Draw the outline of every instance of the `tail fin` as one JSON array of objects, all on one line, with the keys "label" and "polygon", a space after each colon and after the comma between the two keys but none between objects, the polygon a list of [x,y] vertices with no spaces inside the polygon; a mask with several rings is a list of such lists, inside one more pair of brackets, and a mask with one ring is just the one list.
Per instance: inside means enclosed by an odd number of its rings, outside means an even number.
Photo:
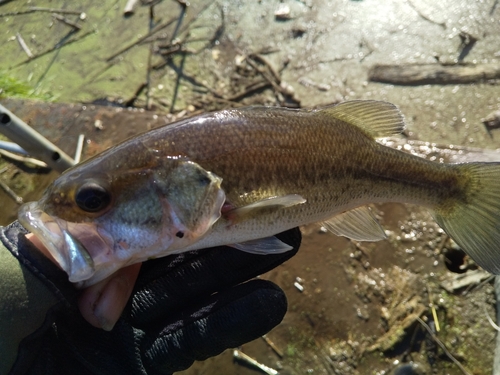
[{"label": "tail fin", "polygon": [[500,163],[470,163],[457,165],[469,181],[464,201],[457,202],[452,206],[437,208],[434,214],[437,222],[454,241],[477,263],[486,270],[494,274],[500,274]]}]

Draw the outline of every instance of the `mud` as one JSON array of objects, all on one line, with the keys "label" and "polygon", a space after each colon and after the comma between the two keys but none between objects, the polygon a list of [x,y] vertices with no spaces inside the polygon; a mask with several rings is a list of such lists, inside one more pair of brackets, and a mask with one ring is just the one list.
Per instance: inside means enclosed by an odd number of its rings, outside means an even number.
[{"label": "mud", "polygon": [[[192,0],[178,33],[174,35],[175,22],[155,35],[156,41],[140,43],[110,61],[106,59],[144,36],[149,30],[148,7],[139,7],[131,18],[122,17],[123,4],[115,1],[90,2],[40,1],[36,5],[85,11],[85,21],[71,16],[82,25],[82,30],[68,36],[68,26],[54,21],[48,12],[0,17],[1,50],[0,72],[28,82],[36,89],[55,94],[60,102],[81,104],[47,104],[1,99],[1,103],[72,155],[78,134],[86,134],[84,157],[88,157],[132,135],[200,111],[250,104],[318,106],[349,99],[375,99],[392,101],[402,109],[409,127],[397,142],[423,140],[440,144],[492,149],[500,148],[498,129],[485,127],[482,120],[500,108],[500,92],[497,80],[481,80],[472,84],[400,86],[370,82],[367,75],[374,64],[500,64],[500,30],[497,1],[363,0],[310,0],[302,1],[220,1],[211,3]],[[375,243],[355,243],[323,231],[319,224],[302,228],[305,237],[300,251],[292,260],[261,277],[274,281],[286,291],[290,307],[282,323],[267,335],[283,355],[279,356],[262,338],[242,346],[243,352],[284,374],[392,374],[411,362],[414,373],[437,374],[463,374],[434,339],[439,339],[450,353],[472,374],[491,374],[496,331],[487,322],[486,315],[495,316],[493,288],[489,279],[449,292],[442,283],[473,272],[475,267],[447,238],[426,211],[414,206],[387,204],[373,207],[388,235],[388,240]],[[8,168],[0,178],[26,200],[36,199],[56,174],[34,170],[1,158],[0,165]],[[257,374],[256,370],[233,360],[231,349],[218,356],[196,364],[181,374]],[[156,26],[178,17],[182,10],[175,1],[164,1],[155,7]],[[17,204],[0,190],[1,225],[13,221]],[[74,42],[30,60],[14,39],[18,31],[36,56],[68,38]],[[89,103],[102,98],[117,104],[128,102],[143,108],[149,104],[156,112],[101,106]],[[177,38],[187,53],[164,55],[172,37]],[[0,7],[0,13],[21,11],[31,4],[11,2]],[[136,91],[148,80],[148,65],[163,65],[162,69],[149,69],[149,90]],[[278,6],[289,6],[288,17],[275,17]],[[446,153],[438,150],[426,156],[446,159]],[[435,334],[433,338],[416,318],[421,318]],[[266,57],[267,63],[251,59],[255,54]]]}]

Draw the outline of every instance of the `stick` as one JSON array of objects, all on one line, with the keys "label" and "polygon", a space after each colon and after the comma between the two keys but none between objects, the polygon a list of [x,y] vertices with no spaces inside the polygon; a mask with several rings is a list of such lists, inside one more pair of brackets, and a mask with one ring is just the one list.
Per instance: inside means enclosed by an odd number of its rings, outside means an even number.
[{"label": "stick", "polygon": [[[186,13],[187,5],[185,4],[179,3],[181,6],[181,11],[178,18],[174,31],[171,38],[170,43],[173,43],[180,29],[183,22],[184,17]],[[193,21],[189,22],[190,23]]]},{"label": "stick", "polygon": [[492,319],[489,315],[486,309],[485,305],[483,305],[483,310],[486,317],[491,326],[497,331],[500,332],[500,328]]},{"label": "stick", "polygon": [[86,18],[86,14],[84,12],[76,11],[61,9],[48,8],[40,7],[29,7],[29,9],[25,11],[9,12],[0,14],[0,17],[23,15],[38,12],[46,12],[64,14],[76,14],[80,16],[80,19],[84,19]]},{"label": "stick", "polygon": [[281,78],[279,74],[274,68],[270,62],[264,56],[260,54],[250,54],[249,57],[253,58],[259,61],[263,64],[267,66],[273,76],[278,84],[281,83]]},{"label": "stick", "polygon": [[68,41],[62,44],[57,44],[53,47],[34,56],[15,65],[10,67],[9,69],[12,69],[18,67],[36,59],[37,59],[56,50],[65,46],[81,40],[91,34],[95,33],[95,30],[90,30],[79,37]]},{"label": "stick", "polygon": [[267,336],[268,335],[265,335],[261,336],[264,340],[271,348],[280,358],[283,358],[284,354],[283,353]]},{"label": "stick", "polygon": [[50,12],[51,13],[70,14],[72,14],[81,15],[86,13],[79,11],[68,10],[62,9],[49,8],[41,7],[32,6],[34,7],[29,7],[30,11]]},{"label": "stick", "polygon": [[443,28],[446,28],[446,24],[444,23],[439,23],[433,20],[419,11],[416,7],[412,2],[411,0],[407,0],[408,4],[417,12],[420,17],[427,21],[440,26]]},{"label": "stick", "polygon": [[83,20],[88,16],[84,13],[86,12],[81,12],[77,10],[57,9],[52,8],[34,7],[29,7],[28,10],[23,10],[19,12],[14,12],[0,13],[0,17],[21,16],[25,14],[28,14],[38,12],[44,12],[64,14],[76,14],[80,15],[80,19]]},{"label": "stick", "polygon": [[425,328],[432,338],[441,348],[448,357],[449,359],[453,361],[462,372],[467,375],[472,375],[465,368],[448,350],[442,341],[438,338],[437,337],[429,326],[419,317],[417,317],[417,319],[421,325]]},{"label": "stick", "polygon": [[131,98],[124,102],[124,106],[127,107],[131,107],[135,104],[134,103],[142,92],[147,86],[147,82],[143,82],[139,87]]},{"label": "stick", "polygon": [[426,285],[429,301],[429,306],[431,309],[436,330],[438,333],[440,330],[440,326],[436,310],[434,305],[432,299],[431,293],[428,285]]},{"label": "stick", "polygon": [[258,362],[254,359],[242,352],[236,349],[233,352],[233,357],[246,363],[252,365],[256,367],[265,373],[269,375],[278,375],[278,371],[262,364]]},{"label": "stick", "polygon": [[[152,63],[152,59],[154,48],[154,44],[151,44],[149,50],[147,65],[146,88],[146,109],[149,110],[151,109],[151,79]],[[154,5],[151,5],[149,11],[149,33],[154,29]]]},{"label": "stick", "polygon": [[137,0],[128,0],[125,6],[123,13],[126,16],[131,16],[133,13],[134,15],[134,9],[137,3]]},{"label": "stick", "polygon": [[81,30],[82,26],[78,24],[73,22],[62,16],[55,13],[53,13],[52,16],[57,20],[77,30]]},{"label": "stick", "polygon": [[[300,102],[295,96],[292,86],[283,85],[279,76],[275,70],[269,65],[266,64],[272,73],[270,77],[269,73],[257,65],[251,58],[247,58],[246,60],[248,64],[254,68],[257,72],[261,74],[263,78],[267,80],[277,93],[281,93],[285,98],[288,97],[296,102]],[[279,102],[282,102],[281,98]]]},{"label": "stick", "polygon": [[23,198],[19,196],[6,184],[2,181],[0,179],[0,187],[2,187],[7,194],[18,204],[22,204],[23,202]]},{"label": "stick", "polygon": [[225,100],[232,101],[236,101],[253,93],[269,87],[270,86],[272,86],[270,82],[265,81],[261,81],[263,82],[259,82],[244,90],[239,93],[233,95],[229,97],[224,98]]},{"label": "stick", "polygon": [[5,150],[0,149],[0,155],[16,161],[33,164],[34,165],[38,167],[44,168],[48,168],[47,164],[39,160],[30,157],[19,155],[16,154]]},{"label": "stick", "polygon": [[183,77],[183,69],[185,62],[186,58],[186,54],[182,54],[182,56],[177,73],[172,100],[169,112],[172,113],[174,112],[175,105],[177,98],[179,90],[181,78]]},{"label": "stick", "polygon": [[80,162],[83,148],[84,140],[85,137],[84,134],[80,134],[78,138],[76,150],[75,152],[74,163],[77,164]]},{"label": "stick", "polygon": [[118,56],[126,52],[132,48],[139,44],[146,39],[153,35],[157,32],[167,27],[176,21],[177,17],[174,17],[164,23],[158,25],[152,30],[145,35],[141,37],[134,42],[123,48],[104,60],[107,62],[109,62]]},{"label": "stick", "polygon": [[280,91],[280,87],[279,84],[280,80],[277,82],[270,77],[269,76],[265,71],[258,66],[257,65],[253,60],[249,58],[245,60],[247,61],[247,63],[253,68],[265,79],[271,84],[276,91]]},{"label": "stick", "polygon": [[33,58],[33,55],[31,51],[20,34],[19,32],[17,33],[16,34],[16,38],[19,44],[23,50],[27,55],[29,59]]},{"label": "stick", "polygon": [[442,66],[436,64],[408,65],[377,65],[373,66],[369,73],[369,80],[371,81],[401,85],[449,84],[460,84],[471,83],[500,78],[500,64],[493,64],[463,65]]}]

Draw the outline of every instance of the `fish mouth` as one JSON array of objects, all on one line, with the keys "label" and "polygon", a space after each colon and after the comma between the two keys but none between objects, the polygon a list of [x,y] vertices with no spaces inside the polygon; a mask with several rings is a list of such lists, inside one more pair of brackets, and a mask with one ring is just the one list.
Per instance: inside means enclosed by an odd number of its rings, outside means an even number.
[{"label": "fish mouth", "polygon": [[[92,256],[89,252],[84,244],[86,241],[82,234],[89,231],[93,224],[88,223],[74,224],[52,216],[43,211],[38,202],[30,202],[21,206],[18,214],[18,218],[21,224],[35,235],[43,244],[57,263],[68,275],[70,282],[77,283],[90,279],[96,272],[96,265]],[[110,244],[108,239],[104,240],[101,236],[98,236],[102,241],[101,245],[109,248]],[[90,232],[96,233],[97,231],[94,225]]]}]

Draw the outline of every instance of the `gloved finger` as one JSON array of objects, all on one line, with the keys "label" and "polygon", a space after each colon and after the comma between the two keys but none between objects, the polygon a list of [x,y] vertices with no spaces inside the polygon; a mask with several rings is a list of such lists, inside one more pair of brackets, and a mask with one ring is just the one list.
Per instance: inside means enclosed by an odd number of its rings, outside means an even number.
[{"label": "gloved finger", "polygon": [[131,300],[131,316],[136,326],[142,327],[156,320],[160,320],[167,314],[172,314],[183,309],[192,301],[248,280],[272,269],[292,257],[298,250],[300,244],[301,236],[299,229],[295,228],[277,235],[277,237],[295,248],[283,254],[261,255],[246,253],[226,246],[186,253],[144,263],[136,288]]},{"label": "gloved finger", "polygon": [[177,316],[169,326],[159,326],[153,331],[158,333],[147,332],[142,348],[143,362],[148,374],[168,374],[188,368],[196,360],[202,360],[219,354],[225,349],[239,346],[256,338],[268,332],[282,320],[287,308],[287,303],[285,295],[281,289],[271,282],[262,280],[253,280],[220,293],[211,297],[198,307],[192,308]]},{"label": "gloved finger", "polygon": [[78,306],[81,313],[85,320],[95,327],[110,331],[115,325],[122,313],[128,301],[133,289],[141,267],[141,263],[137,263],[120,269],[105,279],[83,290],[78,299]]}]

